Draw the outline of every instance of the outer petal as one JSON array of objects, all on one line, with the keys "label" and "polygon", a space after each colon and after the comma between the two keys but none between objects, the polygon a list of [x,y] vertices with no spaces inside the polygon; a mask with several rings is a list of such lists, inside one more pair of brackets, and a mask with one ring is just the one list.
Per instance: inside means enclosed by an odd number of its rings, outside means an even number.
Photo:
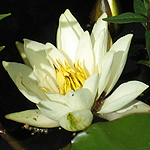
[{"label": "outer petal", "polygon": [[87,30],[82,36],[79,42],[79,43],[76,54],[76,61],[78,61],[79,60],[81,67],[85,70],[88,75],[92,75],[94,72],[94,65],[95,67],[94,58],[94,53],[92,49],[91,41],[90,36]]},{"label": "outer petal", "polygon": [[16,46],[24,62],[27,66],[31,67],[31,65],[27,58],[27,57],[24,50],[24,45],[22,43],[18,42],[16,42]]},{"label": "outer petal", "polygon": [[145,90],[148,88],[148,85],[145,84],[141,82],[137,81],[131,81],[120,85],[109,97],[105,99],[104,103],[101,109],[98,113],[109,113],[120,109],[132,101],[138,96]]},{"label": "outer petal", "polygon": [[80,37],[79,33],[83,31],[82,30],[77,21],[72,15],[69,10],[66,10],[66,12],[60,16],[59,23],[59,25],[57,33],[57,48],[64,51],[69,57],[69,59],[70,57],[73,63],[75,60],[75,55],[78,43],[78,41]]},{"label": "outer petal", "polygon": [[35,103],[37,103],[41,100],[46,100],[46,95],[45,95],[43,90],[38,87],[38,84],[35,77],[34,76],[32,72],[32,69],[27,66],[26,65],[17,63],[3,62],[3,65],[6,70],[18,88],[26,98]]},{"label": "outer petal", "polygon": [[67,114],[67,113],[72,111],[70,108],[65,105],[63,105],[63,104],[51,101],[42,101],[38,103],[37,106],[39,109],[43,114],[44,115],[49,118],[53,120],[54,120],[58,121],[60,117],[61,117]]},{"label": "outer petal", "polygon": [[79,131],[84,129],[88,127],[92,123],[93,117],[93,116],[90,110],[81,110],[77,111],[71,112],[67,114],[59,119],[60,126],[61,126],[65,129],[69,131]]},{"label": "outer petal", "polygon": [[[111,76],[107,86],[105,90],[107,93],[108,94],[112,89],[118,80],[124,68],[126,62],[127,56],[131,41],[133,35],[131,34],[129,34],[127,35],[123,37],[122,37],[115,42],[112,46],[110,50],[111,51],[116,51],[116,54],[115,54],[113,63]],[[118,51],[123,51],[123,54],[122,54]]]},{"label": "outer petal", "polygon": [[94,101],[94,97],[92,93],[91,94],[90,90],[86,89],[81,88],[83,89],[79,89],[75,91],[70,90],[68,93],[66,93],[65,97],[67,106],[70,108],[72,109],[70,110],[77,110],[88,109],[90,110],[92,106]]},{"label": "outer petal", "polygon": [[24,47],[28,49],[32,50],[36,52],[45,50],[45,45],[41,43],[27,39],[24,39]]},{"label": "outer petal", "polygon": [[22,74],[18,74],[18,75],[15,82],[18,88],[25,97],[29,100],[34,103],[37,103],[42,100],[47,100],[47,98],[44,92],[45,91],[41,89],[43,88],[39,88],[36,83],[35,85],[34,83],[29,81],[27,77],[26,79]]},{"label": "outer petal", "polygon": [[134,101],[130,103],[126,106],[120,110],[115,112],[103,114],[98,114],[99,117],[106,119],[110,121],[114,121],[112,120],[118,119],[131,114],[136,113],[150,113],[150,106],[140,101],[136,100],[134,100]]},{"label": "outer petal", "polygon": [[50,119],[46,117],[37,109],[32,109],[34,110],[29,110],[13,113],[9,114],[5,116],[8,119],[18,122],[25,124],[27,124],[38,127],[47,128],[58,127],[59,125],[60,124],[56,121]]},{"label": "outer petal", "polygon": [[105,13],[103,13],[99,18],[97,21],[94,25],[91,35],[91,39],[93,46],[100,33],[103,29],[107,29],[108,24],[107,21],[104,21],[101,19],[106,18],[107,18],[107,14]]}]

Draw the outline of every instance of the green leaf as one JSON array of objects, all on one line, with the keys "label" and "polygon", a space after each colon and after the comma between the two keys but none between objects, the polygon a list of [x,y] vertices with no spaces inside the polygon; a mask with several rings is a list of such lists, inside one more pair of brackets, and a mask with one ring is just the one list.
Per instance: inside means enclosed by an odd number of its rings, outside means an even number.
[{"label": "green leaf", "polygon": [[147,66],[150,67],[150,61],[145,60],[141,60],[137,62],[140,64],[142,64]]},{"label": "green leaf", "polygon": [[1,14],[0,16],[0,20],[6,17],[11,15],[11,13],[7,13],[9,14]]},{"label": "green leaf", "polygon": [[121,150],[149,150],[150,148],[150,134],[149,136],[150,130],[150,114],[146,113],[147,114],[133,114],[117,120],[110,122],[103,122],[91,125],[89,128],[84,131],[79,133],[71,142],[71,146],[70,150]]},{"label": "green leaf", "polygon": [[1,52],[5,47],[6,46],[1,46],[0,49]]},{"label": "green leaf", "polygon": [[150,5],[150,0],[144,0],[144,5],[146,10],[148,11],[149,3]]},{"label": "green leaf", "polygon": [[114,23],[120,23],[118,24],[125,23],[137,22],[146,23],[147,22],[147,18],[146,17],[142,15],[129,12],[125,13],[124,13],[120,15],[116,16],[103,19],[103,20]]},{"label": "green leaf", "polygon": [[134,3],[133,4],[135,13],[140,14],[147,16],[147,9],[146,9],[143,1],[139,0],[134,0]]}]

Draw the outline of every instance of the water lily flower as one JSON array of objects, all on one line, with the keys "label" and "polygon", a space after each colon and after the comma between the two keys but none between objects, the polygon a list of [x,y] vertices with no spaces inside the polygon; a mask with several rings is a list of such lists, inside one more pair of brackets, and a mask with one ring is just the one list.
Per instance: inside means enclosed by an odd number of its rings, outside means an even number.
[{"label": "water lily flower", "polygon": [[[23,123],[32,125],[34,126],[47,128],[60,126],[69,131],[76,131],[83,130],[91,124],[93,119],[93,113],[102,114],[116,111],[122,108],[132,101],[148,87],[146,84],[138,81],[132,81],[122,84],[115,90],[113,94],[106,98],[118,80],[121,74],[125,64],[132,37],[132,33],[118,39],[112,46],[112,41],[108,32],[107,23],[101,19],[108,17],[105,13],[99,18],[90,35],[88,31],[83,31],[83,30],[75,18],[68,9],[60,16],[57,34],[57,47],[56,47],[50,43],[43,44],[28,39],[24,39],[24,44],[17,42],[17,46],[24,60],[25,64],[10,62],[3,62],[3,65],[18,88],[26,98],[37,105],[38,109],[23,111],[6,115],[6,118]],[[102,101],[98,98],[102,96]]]}]

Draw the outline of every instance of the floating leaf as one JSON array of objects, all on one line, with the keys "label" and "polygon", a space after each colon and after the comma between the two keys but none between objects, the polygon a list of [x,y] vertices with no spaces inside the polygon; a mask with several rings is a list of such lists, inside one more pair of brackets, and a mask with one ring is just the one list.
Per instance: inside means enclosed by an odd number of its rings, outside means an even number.
[{"label": "floating leaf", "polygon": [[11,15],[11,13],[7,13],[9,14],[1,14],[0,16],[0,20],[6,17]]},{"label": "floating leaf", "polygon": [[129,12],[125,13],[124,13],[120,15],[116,16],[103,19],[103,20],[108,21],[114,23],[120,23],[118,24],[124,23],[128,23],[137,22],[146,23],[147,22],[147,18],[142,15]]},{"label": "floating leaf", "polygon": [[135,13],[140,14],[147,16],[147,10],[145,6],[144,5],[143,1],[139,0],[134,0],[133,6],[134,4],[134,9]]},{"label": "floating leaf", "polygon": [[103,122],[94,124],[84,131],[79,133],[72,141],[70,150],[85,150],[87,149],[94,150],[142,150],[140,149],[146,150],[150,149],[150,135],[149,137],[150,129],[150,114],[133,114],[111,122]]}]

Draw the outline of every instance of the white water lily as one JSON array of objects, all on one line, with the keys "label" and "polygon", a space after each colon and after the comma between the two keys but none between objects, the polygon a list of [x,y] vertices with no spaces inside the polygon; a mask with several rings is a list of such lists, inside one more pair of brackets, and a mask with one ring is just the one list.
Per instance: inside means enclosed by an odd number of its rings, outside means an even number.
[{"label": "white water lily", "polygon": [[146,84],[138,81],[133,81],[123,84],[115,90],[111,96],[105,99],[104,103],[100,109],[98,97],[103,96],[103,98],[108,95],[116,83],[120,76],[124,67],[132,37],[132,33],[121,38],[111,45],[112,42],[108,32],[107,23],[101,19],[108,17],[105,13],[102,15],[94,26],[90,36],[89,31],[84,31],[69,10],[67,10],[60,16],[59,25],[57,32],[57,48],[50,43],[43,44],[28,39],[24,39],[24,44],[17,42],[17,46],[26,64],[22,64],[10,62],[3,62],[3,65],[18,88],[31,102],[35,103],[41,112],[39,117],[34,118],[37,114],[37,110],[27,110],[22,112],[14,113],[6,115],[6,118],[20,122],[41,127],[52,127],[61,126],[67,130],[72,131],[76,131],[83,130],[91,124],[93,117],[92,110],[99,114],[110,113],[119,110],[132,101],[148,87]]}]

